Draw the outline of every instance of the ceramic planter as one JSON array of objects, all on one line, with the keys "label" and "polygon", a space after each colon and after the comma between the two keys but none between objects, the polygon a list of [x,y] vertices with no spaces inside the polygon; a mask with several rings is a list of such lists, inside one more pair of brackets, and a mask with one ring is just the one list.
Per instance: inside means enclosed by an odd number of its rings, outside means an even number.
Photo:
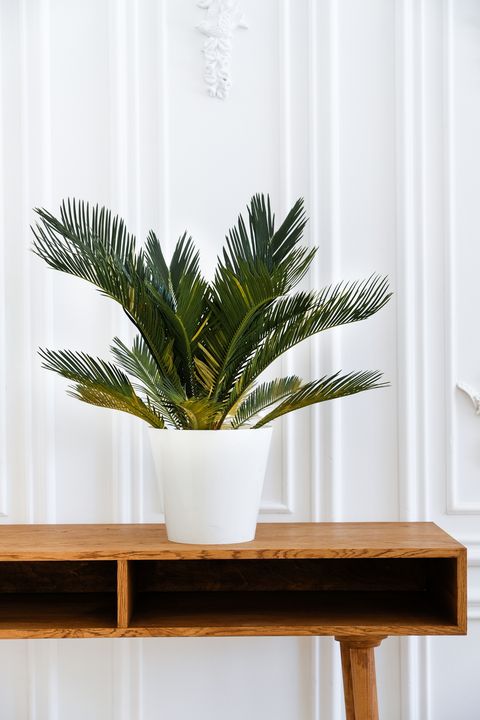
[{"label": "ceramic planter", "polygon": [[254,537],[272,434],[271,427],[255,430],[164,430],[150,429],[149,433],[154,460],[164,500],[165,520],[169,540],[182,543],[205,544],[227,544],[251,541]]}]

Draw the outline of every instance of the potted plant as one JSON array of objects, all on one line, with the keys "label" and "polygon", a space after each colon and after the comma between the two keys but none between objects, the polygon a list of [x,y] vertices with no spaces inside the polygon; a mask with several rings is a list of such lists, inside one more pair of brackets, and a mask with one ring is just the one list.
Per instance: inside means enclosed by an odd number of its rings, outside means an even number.
[{"label": "potted plant", "polygon": [[384,306],[390,297],[387,279],[375,275],[363,281],[346,282],[317,291],[294,290],[308,270],[317,249],[300,245],[306,221],[302,199],[298,200],[276,230],[268,196],[254,195],[248,207],[248,219],[239,216],[237,225],[229,231],[211,283],[202,276],[199,266],[199,255],[186,233],[179,239],[168,265],[157,237],[152,230],[141,249],[121,219],[106,209],[73,200],[62,201],[58,218],[44,209],[37,209],[33,251],[55,269],[88,280],[102,293],[120,304],[137,331],[131,347],[115,337],[111,348],[115,363],[70,350],[40,349],[43,365],[74,383],[69,393],[84,402],[130,413],[148,422],[155,461],[162,479],[168,539],[179,542],[230,543],[253,540],[271,436],[271,423],[278,417],[309,405],[384,386],[378,371],[335,373],[307,383],[294,375],[271,380],[261,379],[265,370],[287,350],[315,334],[336,326],[368,318]]}]

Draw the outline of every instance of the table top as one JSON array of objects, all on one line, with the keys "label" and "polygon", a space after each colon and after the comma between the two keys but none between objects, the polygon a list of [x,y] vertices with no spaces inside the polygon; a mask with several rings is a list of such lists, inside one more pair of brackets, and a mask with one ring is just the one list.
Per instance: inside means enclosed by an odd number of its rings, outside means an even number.
[{"label": "table top", "polygon": [[466,551],[462,545],[432,522],[386,522],[340,523],[267,523],[258,525],[255,539],[251,542],[231,545],[191,545],[168,542],[164,524],[74,524],[36,525],[0,524],[0,561],[27,560],[163,559],[167,560],[198,559],[352,558],[458,557]]}]

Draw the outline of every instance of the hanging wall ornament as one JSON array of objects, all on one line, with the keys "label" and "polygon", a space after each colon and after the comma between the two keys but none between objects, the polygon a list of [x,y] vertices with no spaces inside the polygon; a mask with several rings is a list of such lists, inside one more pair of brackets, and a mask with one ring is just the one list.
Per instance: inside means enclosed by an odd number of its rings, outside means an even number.
[{"label": "hanging wall ornament", "polygon": [[198,0],[198,6],[206,11],[206,18],[197,27],[200,32],[206,36],[203,47],[203,52],[205,59],[205,68],[204,77],[207,87],[207,91],[210,96],[222,99],[226,99],[231,84],[230,67],[233,35],[236,28],[248,28],[245,18],[239,6],[239,0]]}]

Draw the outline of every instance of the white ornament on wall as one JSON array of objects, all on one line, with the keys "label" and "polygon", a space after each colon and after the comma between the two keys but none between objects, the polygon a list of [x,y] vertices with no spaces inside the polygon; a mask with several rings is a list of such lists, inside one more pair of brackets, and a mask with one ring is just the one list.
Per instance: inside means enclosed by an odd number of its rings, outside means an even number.
[{"label": "white ornament on wall", "polygon": [[474,388],[466,383],[458,382],[456,387],[463,392],[469,397],[472,402],[476,415],[480,415],[480,396],[474,389]]},{"label": "white ornament on wall", "polygon": [[233,33],[238,28],[248,28],[244,15],[239,6],[239,0],[198,0],[197,5],[207,11],[207,16],[196,28],[206,36],[203,46],[203,52],[205,59],[205,68],[204,77],[207,87],[207,93],[212,97],[223,99],[227,97],[231,83],[230,67]]}]

